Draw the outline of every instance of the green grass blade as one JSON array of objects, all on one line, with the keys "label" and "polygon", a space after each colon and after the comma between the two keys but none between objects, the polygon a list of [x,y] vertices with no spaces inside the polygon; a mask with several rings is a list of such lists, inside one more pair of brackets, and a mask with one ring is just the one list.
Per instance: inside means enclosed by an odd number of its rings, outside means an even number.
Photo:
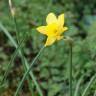
[{"label": "green grass blade", "polygon": [[33,90],[34,84],[32,83],[32,79],[31,81],[28,75],[27,77],[29,85],[29,89],[31,93],[32,96],[34,96],[34,91]]},{"label": "green grass blade", "polygon": [[84,75],[82,76],[81,77],[78,81],[75,89],[74,96],[78,96],[80,85],[83,79]]},{"label": "green grass blade", "polygon": [[[18,49],[19,51],[20,56],[21,55],[22,62],[23,61],[23,57],[21,52],[20,49],[20,48],[22,44],[25,40],[26,38],[23,39],[19,45],[18,46],[14,39],[6,29],[2,24],[3,23],[0,23],[0,27],[3,31],[5,34],[9,39],[16,49],[12,57],[12,59],[11,59],[9,64],[8,64],[6,72],[5,71],[4,76],[0,84],[2,84],[5,80],[7,76],[12,63],[14,60],[17,54]],[[25,65],[25,66],[26,67],[28,64]],[[35,77],[34,76],[34,78],[35,78]],[[32,84],[32,83],[31,82],[31,84]],[[30,85],[30,84],[29,83],[29,85]],[[32,90],[32,89],[31,88],[31,90]]]},{"label": "green grass blade", "polygon": [[17,44],[13,38],[6,29],[2,24],[0,21],[0,27],[1,29],[4,33],[9,39],[13,45],[17,48]]},{"label": "green grass blade", "polygon": [[[14,12],[15,14],[15,11],[12,6],[13,6],[12,3],[12,2],[13,1],[9,0],[9,5],[10,13],[12,14],[10,14],[13,20],[16,32],[16,36],[17,42],[19,45],[21,41],[19,38],[20,38],[19,33],[20,32],[18,28],[19,28],[17,22],[16,18]],[[33,95],[33,93],[32,88],[33,90],[32,83],[32,79],[31,81],[28,75],[27,77],[28,83],[31,94]],[[23,54],[20,55],[22,55],[22,59],[21,59],[24,67],[26,67],[25,64],[26,63],[22,61],[24,61],[23,56]],[[22,54],[21,48],[19,49]],[[28,69],[24,68],[26,72],[26,70]],[[29,83],[29,81],[30,81],[30,82]]]},{"label": "green grass blade", "polygon": [[[11,35],[2,24],[0,21],[0,27],[1,29],[4,33],[9,39],[16,49],[18,46],[14,39]],[[31,79],[33,79],[33,81],[36,87],[39,94],[43,93],[42,92],[38,84],[34,75],[32,71],[29,72]],[[18,52],[21,57],[22,61],[24,59],[26,69],[28,70],[29,69],[29,65],[27,60],[25,59],[27,58],[23,58],[23,55],[21,51],[19,50]]]},{"label": "green grass blade", "polygon": [[[37,55],[32,62],[29,68],[25,73],[19,85],[18,86],[18,87],[14,96],[17,96],[21,88],[23,83],[26,78],[26,77],[31,70],[33,65],[36,61],[43,50],[44,48],[43,46]],[[40,92],[40,96],[43,96],[42,92],[41,94]]]},{"label": "green grass blade", "polygon": [[1,83],[2,84],[5,80],[10,70],[15,58],[17,55],[18,51],[22,45],[25,40],[25,37],[20,43],[18,46],[18,48],[16,48],[15,52],[14,52],[8,65],[7,64],[7,68],[5,72],[2,80]]},{"label": "green grass blade", "polygon": [[86,94],[88,91],[90,87],[96,78],[96,74],[94,75],[93,76],[90,80],[88,84],[82,94],[82,96],[86,96]]},{"label": "green grass blade", "polygon": [[93,96],[96,96],[96,89],[95,91]]}]

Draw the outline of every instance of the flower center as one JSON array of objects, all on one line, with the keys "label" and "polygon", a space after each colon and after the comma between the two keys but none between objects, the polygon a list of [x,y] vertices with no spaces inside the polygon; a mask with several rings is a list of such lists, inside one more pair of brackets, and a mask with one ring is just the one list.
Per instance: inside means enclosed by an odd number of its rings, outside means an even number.
[{"label": "flower center", "polygon": [[60,35],[59,34],[57,29],[54,29],[54,35],[56,36]]}]

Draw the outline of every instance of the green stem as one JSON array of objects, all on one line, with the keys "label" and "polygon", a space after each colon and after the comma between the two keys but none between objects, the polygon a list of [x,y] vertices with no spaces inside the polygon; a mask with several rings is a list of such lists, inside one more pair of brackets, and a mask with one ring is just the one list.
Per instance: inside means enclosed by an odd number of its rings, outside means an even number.
[{"label": "green stem", "polygon": [[17,25],[17,21],[15,16],[12,16],[15,26],[16,34],[17,43],[19,44],[20,42],[19,36],[19,32],[20,32]]},{"label": "green stem", "polygon": [[[16,33],[16,37],[18,45],[19,43],[19,34],[20,30],[19,32],[16,19],[15,11],[13,7],[12,1],[10,0],[9,0],[8,4],[9,2],[9,9],[11,14],[10,14],[14,22]],[[13,13],[14,11],[14,15]]]},{"label": "green stem", "polygon": [[[0,21],[0,27],[1,29],[11,42],[15,48],[18,48],[18,47],[17,43],[11,35],[7,30],[2,24]],[[42,94],[42,92],[38,84],[34,75],[32,71],[30,71],[29,74],[35,85],[39,94],[40,96],[43,96],[41,95],[40,94]],[[18,52],[21,57],[22,61],[24,61],[24,65],[26,68],[27,71],[29,68],[29,64],[27,60],[23,55],[20,49],[18,51]]]},{"label": "green stem", "polygon": [[[11,16],[14,22],[14,25],[15,25],[15,30],[16,30],[16,39],[17,39],[17,44],[20,44],[21,41],[20,40],[19,38],[20,38],[19,33],[20,31],[19,31],[19,28],[17,23],[17,20],[16,19],[15,11],[13,7],[11,0],[9,1],[9,8],[10,8]],[[31,73],[29,73],[31,77],[31,78],[33,78],[30,80],[30,77],[29,76],[27,76],[28,84],[29,85],[29,88],[32,95],[33,96],[33,82],[32,82],[32,79],[34,79],[33,81],[35,82],[35,84],[37,84],[36,87],[37,87],[38,92],[40,93],[42,91],[39,89],[39,86],[36,81],[35,78],[32,72]],[[25,72],[29,66],[27,61],[26,58],[23,56],[23,52],[22,51],[21,48],[19,49],[20,50],[21,59],[24,67],[25,69]],[[15,58],[16,56],[14,57]],[[29,82],[29,81],[31,81]],[[13,12],[13,13],[12,12]],[[31,82],[31,83],[30,83]]]},{"label": "green stem", "polygon": [[70,42],[69,46],[70,44],[70,58],[69,71],[70,71],[69,74],[69,84],[70,88],[69,86],[70,92],[70,96],[72,96],[72,44]]},{"label": "green stem", "polygon": [[[14,96],[17,96],[21,88],[23,83],[26,78],[26,77],[29,73],[31,70],[33,65],[36,61],[43,50],[45,46],[44,47],[43,46],[37,55],[34,59],[29,68],[25,73],[17,89]],[[40,95],[41,96],[43,96],[42,92]]]},{"label": "green stem", "polygon": [[18,51],[22,45],[25,40],[25,37],[20,43],[16,49],[13,55],[12,56],[10,61],[5,72],[1,82],[1,84],[4,82],[10,70],[12,65],[11,65],[13,62],[18,52]]}]

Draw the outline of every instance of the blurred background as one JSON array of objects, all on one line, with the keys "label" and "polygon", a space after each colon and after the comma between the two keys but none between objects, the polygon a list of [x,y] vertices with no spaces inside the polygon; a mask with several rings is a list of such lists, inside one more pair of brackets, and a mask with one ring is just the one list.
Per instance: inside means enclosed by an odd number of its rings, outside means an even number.
[{"label": "blurred background", "polygon": [[[22,49],[23,54],[27,59],[29,63],[32,61],[40,49],[44,44],[46,37],[36,31],[36,27],[41,25],[45,25],[46,24],[45,20],[48,13],[53,12],[58,16],[59,14],[64,13],[65,15],[65,25],[69,28],[67,29],[69,30],[64,33],[65,36],[70,36],[74,39],[73,54],[73,92],[76,90],[78,82],[80,81],[78,96],[81,96],[82,93],[88,83],[94,74],[96,74],[96,0],[11,0],[13,1],[13,5],[15,8],[15,14],[17,26],[18,28],[19,38],[21,41],[24,37],[25,38],[27,39],[23,42]],[[69,84],[68,78],[69,70],[69,46],[62,40],[58,42],[57,42],[53,45],[49,47],[46,47],[40,56],[37,62],[34,64],[33,69],[34,74],[43,92],[44,96],[68,96]],[[4,33],[4,30],[2,30],[2,26],[10,33],[15,40],[16,40],[16,30],[13,18],[12,17],[9,8],[8,0],[0,0],[0,79],[1,81],[3,77],[9,63],[15,51],[15,48],[11,42]],[[3,86],[0,86],[0,96],[13,96],[14,93],[24,73],[24,68],[21,61],[21,58],[18,53],[12,64],[5,82],[4,82]],[[20,92],[19,96],[32,96],[29,88],[27,78],[24,82],[22,89]],[[95,96],[96,84],[96,80],[95,80],[87,93],[86,96]],[[34,96],[39,96],[36,87],[33,82],[33,88]]]}]

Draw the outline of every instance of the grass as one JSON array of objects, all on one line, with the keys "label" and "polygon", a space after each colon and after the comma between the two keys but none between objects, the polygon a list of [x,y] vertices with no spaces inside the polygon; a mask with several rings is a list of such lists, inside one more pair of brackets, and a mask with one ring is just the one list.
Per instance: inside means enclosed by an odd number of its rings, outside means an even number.
[{"label": "grass", "polygon": [[[3,96],[7,96],[4,94],[8,94],[8,96],[13,96],[13,95],[16,91],[17,87],[19,86],[17,93],[20,95],[24,94],[27,96],[42,96],[42,94],[46,96],[46,93],[49,96],[56,96],[54,95],[61,96],[67,96],[69,93],[69,72],[66,70],[69,69],[68,63],[69,64],[68,58],[69,54],[68,53],[69,47],[62,40],[47,48],[43,52],[43,53],[33,65],[31,70],[30,64],[32,64],[33,59],[37,54],[44,43],[45,39],[37,31],[36,33],[35,27],[39,25],[43,25],[45,23],[45,19],[47,15],[49,12],[53,12],[58,15],[59,14],[64,12],[65,14],[65,25],[69,27],[69,30],[63,35],[67,36],[71,36],[74,40],[73,55],[73,70],[72,68],[73,74],[73,83],[72,81],[73,87],[73,96],[92,96],[95,94],[96,86],[96,75],[95,77],[96,69],[95,70],[96,62],[96,43],[95,45],[96,37],[96,31],[95,33],[96,27],[95,28],[96,23],[95,8],[96,1],[91,1],[86,2],[84,1],[64,0],[40,0],[42,1],[34,0],[13,0],[14,6],[16,9],[16,17],[8,16],[10,15],[8,2],[5,1],[7,0],[1,0],[0,13],[1,16],[0,21],[0,53],[1,51],[0,58],[0,82],[2,79],[2,84],[0,87],[0,95]],[[15,65],[14,66],[15,58],[16,60],[18,55],[21,59],[21,63],[18,67],[17,69],[24,74],[20,74],[19,77],[15,76],[14,72],[12,71],[16,68],[13,68]],[[14,46],[15,51],[12,54],[10,50],[10,55],[6,54],[7,49],[4,50],[4,49],[6,45],[11,46],[9,45]],[[22,86],[20,85],[25,85],[29,86],[25,88],[27,89],[28,88],[27,92],[24,87],[20,90]],[[9,78],[10,73],[14,73],[13,74],[14,77]],[[20,84],[21,78],[21,77],[25,78],[23,79],[21,83]],[[13,82],[17,80],[17,82],[13,84],[12,81]],[[19,69],[21,66],[23,70]],[[26,85],[26,82],[22,82],[25,81],[28,80]],[[28,75],[23,75],[26,73]],[[11,83],[10,82],[10,78],[12,82]],[[9,89],[9,93],[7,93],[8,91]],[[60,88],[57,87],[60,86]],[[3,38],[2,36],[3,33]],[[7,41],[5,42],[2,41]],[[15,89],[14,87],[15,84]]]},{"label": "grass", "polygon": [[[11,63],[8,65],[8,68],[11,67],[9,66],[12,62],[16,55],[17,52],[19,52],[20,55],[22,59],[22,63],[25,64],[24,66],[28,70],[29,69],[29,65],[28,65],[27,61],[24,56],[22,54],[19,48],[20,48],[20,46],[18,47],[18,45],[16,43],[13,38],[11,37],[10,33],[3,27],[2,23],[0,27],[2,28],[3,32],[5,32],[6,35],[8,36],[9,39],[10,39],[14,46],[15,46],[18,50],[16,50],[14,58],[12,58],[12,60],[10,61]],[[42,94],[41,89],[39,88],[39,85],[37,84],[36,80],[31,70],[30,75],[33,80],[35,82],[34,84],[35,84],[39,93]],[[8,75],[5,73],[4,78],[5,78],[5,75]],[[29,85],[31,85],[32,84],[32,82]],[[21,45],[21,42],[20,45]],[[18,51],[19,50],[19,51]],[[7,71],[6,71],[7,72]],[[41,96],[42,96],[42,95]]]}]

